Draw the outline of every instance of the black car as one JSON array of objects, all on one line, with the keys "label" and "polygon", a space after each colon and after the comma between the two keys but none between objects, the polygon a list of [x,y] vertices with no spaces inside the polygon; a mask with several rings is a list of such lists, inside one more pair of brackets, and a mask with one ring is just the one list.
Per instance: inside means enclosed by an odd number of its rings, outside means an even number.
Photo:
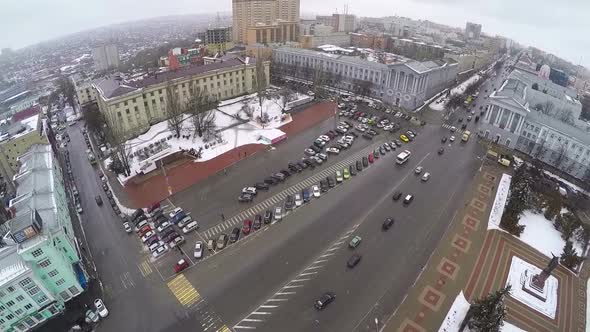
[{"label": "black car", "polygon": [[348,134],[349,135],[354,136],[352,137],[358,138],[358,134],[357,133],[353,131],[349,131]]},{"label": "black car", "polygon": [[240,233],[240,228],[236,227],[232,230],[232,231],[230,235],[229,240],[230,243],[234,243],[239,239]]},{"label": "black car", "polygon": [[98,194],[95,198],[96,202],[98,206],[102,206],[103,202],[101,196],[99,195]]},{"label": "black car", "polygon": [[461,116],[458,120],[459,123],[463,122],[463,118]]},{"label": "black car", "polygon": [[447,137],[442,137],[441,139],[441,143],[446,143],[447,139]]},{"label": "black car", "polygon": [[358,254],[353,254],[349,259],[347,262],[347,267],[352,269],[353,268],[360,262],[362,256]]},{"label": "black car", "polygon": [[371,140],[373,139],[373,135],[371,135],[368,133],[363,133],[362,136],[364,138]]},{"label": "black car", "polygon": [[291,210],[293,209],[295,205],[295,201],[293,196],[291,195],[287,195],[285,203],[285,209],[287,210]]},{"label": "black car", "polygon": [[139,217],[144,215],[144,210],[142,209],[138,209],[132,214],[131,218],[132,222],[135,222]]},{"label": "black car", "polygon": [[442,147],[438,149],[438,154],[441,155],[444,153],[444,148]]},{"label": "black car", "polygon": [[382,225],[382,229],[385,231],[392,227],[394,224],[394,219],[389,217],[387,218],[386,218]]},{"label": "black car", "polygon": [[166,242],[169,238],[170,239],[177,236],[179,234],[172,228],[168,228],[170,229],[163,230],[165,231],[160,234],[163,240],[164,239]]},{"label": "black car", "polygon": [[365,155],[362,160],[363,165],[364,167],[368,167],[369,164],[368,159]]},{"label": "black car", "polygon": [[322,179],[320,182],[320,188],[321,192],[327,192],[329,190],[329,186],[327,181],[326,179]]},{"label": "black car", "polygon": [[311,199],[311,194],[309,188],[303,188],[302,191],[301,196],[302,194],[303,202],[305,203],[309,202]]},{"label": "black car", "polygon": [[463,130],[467,128],[467,124],[465,123],[463,123],[461,127],[462,130],[463,128]]},{"label": "black car", "polygon": [[308,164],[302,161],[299,161],[297,164],[301,169],[302,170],[307,168],[308,166]]},{"label": "black car", "polygon": [[253,196],[251,194],[245,193],[243,193],[239,195],[238,200],[240,202],[251,202],[253,200]]},{"label": "black car", "polygon": [[300,167],[296,166],[297,165],[293,163],[289,163],[288,166],[289,169],[293,172],[298,172],[300,171]]},{"label": "black car", "polygon": [[273,212],[270,210],[266,210],[264,215],[263,220],[265,224],[270,224],[273,218]]},{"label": "black car", "polygon": [[402,145],[402,144],[399,140],[395,140],[394,143],[398,146],[396,147],[401,147]]},{"label": "black car", "polygon": [[327,179],[328,185],[331,188],[335,187],[336,183],[335,179],[330,175],[331,176],[327,176],[326,181]]},{"label": "black car", "polygon": [[354,165],[349,165],[349,172],[351,176],[356,176],[357,174],[356,167],[352,166]]},{"label": "black car", "polygon": [[479,121],[480,117],[479,115],[476,115],[474,121],[477,122]]},{"label": "black car", "polygon": [[323,150],[315,145],[311,145],[309,148],[313,150],[314,152],[318,153],[322,151]]},{"label": "black car", "polygon": [[394,201],[400,200],[398,199],[401,198],[402,192],[400,191],[396,191],[393,195],[393,197],[392,197]]},{"label": "black car", "polygon": [[253,226],[252,226],[254,230],[257,230],[261,228],[262,224],[262,216],[259,214],[257,214],[254,219]]},{"label": "black car", "polygon": [[269,188],[269,184],[268,184],[264,182],[259,182],[254,185],[254,187],[258,190],[268,190]]},{"label": "black car", "polygon": [[272,177],[280,182],[284,181],[286,177],[282,172],[277,172],[272,175]]},{"label": "black car", "polygon": [[318,299],[314,302],[314,305],[317,310],[322,310],[329,304],[334,301],[336,297],[334,293],[328,292],[327,292],[324,294]]},{"label": "black car", "polygon": [[278,183],[279,181],[279,180],[273,177],[267,177],[269,178],[265,178],[264,183],[270,185],[274,185]]},{"label": "black car", "polygon": [[359,159],[357,162],[356,160],[356,167],[357,171],[360,171],[358,172],[362,171],[363,167],[362,163]]},{"label": "black car", "polygon": [[291,172],[287,171],[289,170],[284,169],[279,172],[281,173],[286,177],[287,177],[291,176]]}]

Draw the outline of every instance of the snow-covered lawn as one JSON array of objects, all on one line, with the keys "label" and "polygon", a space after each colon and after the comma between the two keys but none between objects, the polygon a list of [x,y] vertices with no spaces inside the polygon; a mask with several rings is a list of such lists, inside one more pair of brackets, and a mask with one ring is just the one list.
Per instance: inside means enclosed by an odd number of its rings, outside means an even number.
[{"label": "snow-covered lawn", "polygon": [[532,276],[539,274],[542,270],[542,269],[531,264],[515,256],[513,256],[508,277],[505,285],[510,284],[512,288],[510,296],[531,308],[552,319],[555,319],[558,299],[557,295],[558,287],[559,287],[558,280],[553,276],[549,276],[545,283],[544,292],[545,302],[523,290],[523,286],[531,280]]},{"label": "snow-covered lawn", "polygon": [[511,176],[504,173],[498,185],[498,189],[496,195],[492,208],[489,219],[488,224],[488,229],[500,229],[500,223],[508,197],[511,180]]},{"label": "snow-covered lawn", "polygon": [[[478,74],[475,74],[462,83],[452,89],[451,90],[450,95],[454,95],[464,93],[467,87],[472,84],[478,81],[482,77]],[[436,99],[434,102],[430,103],[429,107],[434,110],[439,111],[443,111],[448,99],[444,93],[443,95]]]},{"label": "snow-covered lawn", "polygon": [[586,195],[590,195],[590,192],[589,192],[570,182],[550,172],[546,171],[543,172],[548,176],[557,180],[570,187],[570,189],[575,191],[583,193]]},{"label": "snow-covered lawn", "polygon": [[[560,256],[565,245],[565,240],[562,239],[561,234],[558,230],[556,230],[551,222],[545,218],[543,214],[538,214],[530,210],[525,210],[518,223],[526,226],[523,233],[520,236],[520,240],[543,253],[543,254],[551,259],[551,252],[556,256]],[[574,248],[580,256],[582,254],[582,244],[574,238],[573,241]],[[562,213],[568,211],[562,209]]]},{"label": "snow-covered lawn", "polygon": [[[132,176],[128,177],[119,176],[119,180],[124,184],[132,177],[138,174],[145,173],[155,170],[160,165],[155,163],[164,157],[180,151],[195,152],[202,148],[202,157],[194,162],[206,161],[242,145],[253,144],[263,144],[268,145],[285,137],[285,133],[277,128],[293,120],[289,114],[282,114],[282,103],[276,98],[264,101],[262,107],[263,112],[268,114],[269,121],[263,125],[258,122],[260,115],[260,108],[255,93],[229,100],[223,101],[215,112],[215,124],[217,132],[217,137],[206,141],[206,137],[200,137],[194,133],[191,116],[185,115],[182,125],[181,134],[187,137],[174,138],[174,132],[169,129],[167,120],[154,125],[145,133],[126,142],[131,155],[130,162]],[[249,119],[241,109],[245,104],[250,106],[253,110],[253,119]],[[304,98],[309,96],[295,93],[296,98]]]},{"label": "snow-covered lawn", "polygon": [[466,315],[470,307],[470,303],[466,299],[462,291],[457,295],[454,301],[438,331],[441,332],[454,332],[458,331],[460,326]]}]

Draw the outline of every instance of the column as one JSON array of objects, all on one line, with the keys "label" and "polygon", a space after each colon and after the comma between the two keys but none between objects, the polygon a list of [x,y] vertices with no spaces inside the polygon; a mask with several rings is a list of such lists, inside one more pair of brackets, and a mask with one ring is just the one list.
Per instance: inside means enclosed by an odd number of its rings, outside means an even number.
[{"label": "column", "polygon": [[409,82],[409,75],[406,74],[405,77],[403,85],[403,87],[402,91],[406,92],[407,87]]},{"label": "column", "polygon": [[520,134],[522,127],[524,123],[524,116],[520,116],[522,117],[519,120],[519,124],[518,124],[516,129],[515,132],[516,134]]},{"label": "column", "polygon": [[507,124],[505,128],[507,128],[509,132],[510,130],[510,129],[512,122],[514,118],[514,114],[515,114],[514,112],[510,112],[509,118],[507,122]]},{"label": "column", "polygon": [[496,119],[494,119],[494,124],[495,126],[499,126],[500,119],[502,118],[504,111],[504,110],[505,109],[501,108],[496,117]]}]

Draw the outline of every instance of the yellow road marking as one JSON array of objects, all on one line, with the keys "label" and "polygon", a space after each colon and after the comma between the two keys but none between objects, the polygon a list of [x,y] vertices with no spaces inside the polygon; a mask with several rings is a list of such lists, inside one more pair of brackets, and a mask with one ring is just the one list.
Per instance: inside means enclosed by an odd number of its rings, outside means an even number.
[{"label": "yellow road marking", "polygon": [[141,273],[144,277],[152,273],[153,271],[148,261],[144,261],[140,264],[139,268]]},{"label": "yellow road marking", "polygon": [[231,330],[225,325],[223,325],[219,330],[218,328],[217,332],[231,332]]},{"label": "yellow road marking", "polygon": [[169,288],[173,294],[183,306],[190,306],[195,303],[199,301],[201,297],[198,292],[186,278],[185,276],[181,274],[169,282],[167,284]]}]

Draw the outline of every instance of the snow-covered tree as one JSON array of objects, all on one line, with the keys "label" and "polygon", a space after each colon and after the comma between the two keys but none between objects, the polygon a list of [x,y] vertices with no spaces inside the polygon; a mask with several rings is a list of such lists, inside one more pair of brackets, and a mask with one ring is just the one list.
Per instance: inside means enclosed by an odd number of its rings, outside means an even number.
[{"label": "snow-covered tree", "polygon": [[504,297],[510,294],[511,289],[511,285],[508,285],[504,288],[496,291],[480,299],[476,299],[470,310],[471,314],[469,318],[468,326],[472,331],[491,332],[499,332],[503,326],[503,322],[507,313],[504,301]]}]

